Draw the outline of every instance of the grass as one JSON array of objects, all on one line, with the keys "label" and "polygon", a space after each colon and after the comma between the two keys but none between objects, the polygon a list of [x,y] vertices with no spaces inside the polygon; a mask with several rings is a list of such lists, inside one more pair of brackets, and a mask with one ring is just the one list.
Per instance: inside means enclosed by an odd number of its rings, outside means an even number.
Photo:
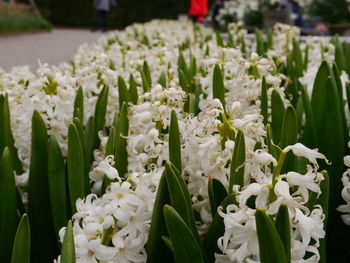
[{"label": "grass", "polygon": [[30,32],[44,30],[52,30],[52,24],[45,19],[41,17],[39,13],[35,10],[26,5],[20,4],[0,4],[0,33],[23,32]]}]

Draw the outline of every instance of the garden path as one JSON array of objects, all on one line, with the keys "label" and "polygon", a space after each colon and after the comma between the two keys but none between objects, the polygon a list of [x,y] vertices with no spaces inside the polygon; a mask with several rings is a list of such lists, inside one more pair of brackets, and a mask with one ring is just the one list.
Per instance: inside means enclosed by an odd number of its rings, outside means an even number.
[{"label": "garden path", "polygon": [[34,72],[38,67],[38,60],[42,63],[48,62],[51,65],[56,65],[63,62],[69,62],[75,55],[79,46],[84,43],[92,43],[96,41],[98,37],[102,36],[103,32],[95,32],[93,33],[86,29],[55,29],[50,32],[29,33],[21,34],[0,36],[0,68],[9,71],[13,66],[28,65]]}]

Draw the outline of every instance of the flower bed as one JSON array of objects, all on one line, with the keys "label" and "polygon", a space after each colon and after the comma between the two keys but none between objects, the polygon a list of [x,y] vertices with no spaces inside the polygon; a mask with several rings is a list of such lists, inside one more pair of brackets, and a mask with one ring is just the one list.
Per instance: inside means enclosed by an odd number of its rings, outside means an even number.
[{"label": "flower bed", "polygon": [[[82,45],[71,63],[57,66],[41,65],[35,74],[24,67],[18,67],[9,72],[0,71],[0,150],[3,154],[0,166],[0,223],[0,245],[5,260],[18,257],[18,262],[29,260],[29,228],[31,262],[48,262],[59,255],[58,238],[62,243],[60,262],[291,262],[325,262],[326,256],[339,263],[346,251],[347,242],[341,239],[346,230],[336,209],[341,202],[343,158],[348,152],[348,91],[349,55],[338,39],[311,37],[301,41],[298,28],[277,24],[272,33],[265,37],[258,30],[254,40],[237,24],[231,24],[228,40],[201,26],[171,21],[154,21],[146,24],[137,24],[99,39],[95,45]],[[348,203],[348,171],[343,178],[343,197]],[[349,214],[348,205],[339,207],[347,224]]]}]

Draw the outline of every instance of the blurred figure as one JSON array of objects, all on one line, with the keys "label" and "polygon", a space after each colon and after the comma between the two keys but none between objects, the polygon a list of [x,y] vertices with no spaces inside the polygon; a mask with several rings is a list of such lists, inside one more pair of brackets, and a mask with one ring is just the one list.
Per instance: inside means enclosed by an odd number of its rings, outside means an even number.
[{"label": "blurred figure", "polygon": [[219,13],[221,8],[223,8],[223,4],[222,0],[216,0],[214,4],[212,6],[212,17],[213,27],[216,28],[217,28],[219,23],[218,24],[218,20],[217,17]]},{"label": "blurred figure", "polygon": [[95,20],[95,26],[92,30],[92,31],[96,31],[100,29],[104,32],[106,32],[108,29],[108,13],[112,8],[117,6],[117,4],[115,0],[94,0],[94,7],[96,11]]},{"label": "blurred figure", "polygon": [[193,21],[193,22],[197,22],[202,23],[207,15],[208,13],[208,5],[207,0],[191,0],[190,4],[190,8],[188,12],[189,16]]}]

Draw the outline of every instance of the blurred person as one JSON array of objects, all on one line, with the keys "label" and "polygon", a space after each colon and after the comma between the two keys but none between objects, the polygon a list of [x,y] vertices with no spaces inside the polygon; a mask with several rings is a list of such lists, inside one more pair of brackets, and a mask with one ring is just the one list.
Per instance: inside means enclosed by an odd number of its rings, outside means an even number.
[{"label": "blurred person", "polygon": [[96,31],[100,29],[105,33],[108,29],[108,14],[109,12],[112,8],[117,6],[117,4],[115,0],[94,0],[94,7],[96,11],[95,18],[95,26],[92,30],[92,31]]},{"label": "blurred person", "polygon": [[220,9],[224,8],[223,7],[223,3],[222,0],[216,0],[214,4],[212,6],[212,20],[214,28],[217,28],[219,24],[218,21],[217,16],[219,15]]},{"label": "blurred person", "polygon": [[191,18],[193,22],[197,22],[202,23],[207,15],[208,13],[208,4],[207,0],[191,0],[190,4],[190,8],[188,12],[189,17]]}]

